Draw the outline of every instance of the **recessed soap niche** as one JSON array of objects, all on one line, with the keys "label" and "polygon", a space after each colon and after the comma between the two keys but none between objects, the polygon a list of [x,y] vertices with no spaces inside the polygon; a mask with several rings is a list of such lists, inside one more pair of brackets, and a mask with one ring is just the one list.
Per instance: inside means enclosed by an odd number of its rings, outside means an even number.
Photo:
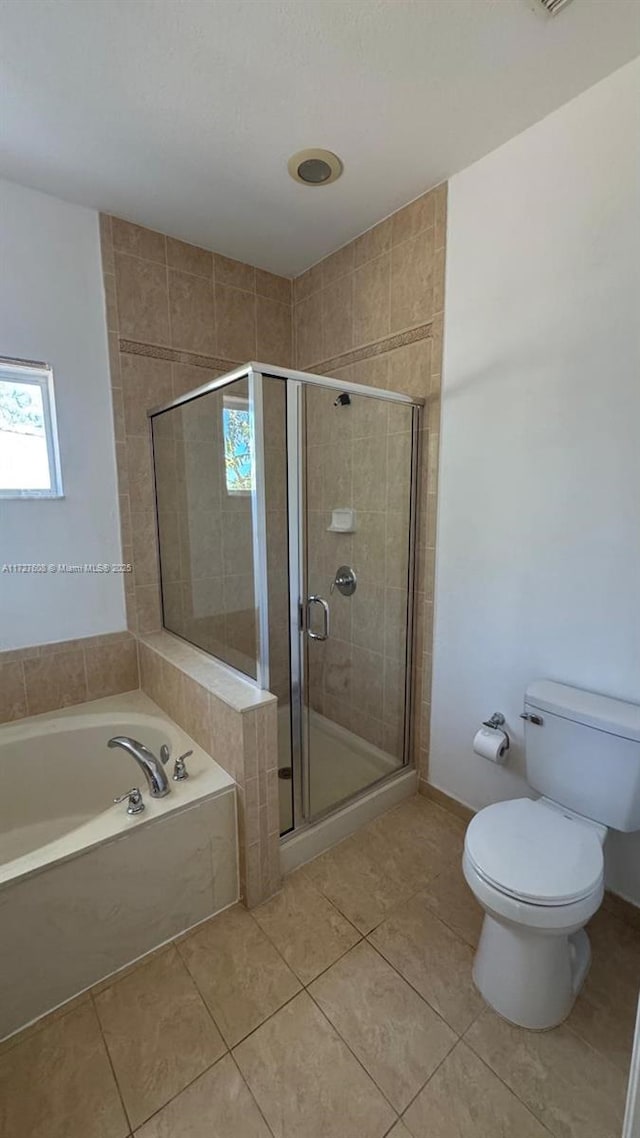
[{"label": "recessed soap niche", "polygon": [[334,508],[331,515],[331,522],[327,528],[328,532],[343,533],[355,533],[357,528],[356,519],[356,510],[350,507]]}]

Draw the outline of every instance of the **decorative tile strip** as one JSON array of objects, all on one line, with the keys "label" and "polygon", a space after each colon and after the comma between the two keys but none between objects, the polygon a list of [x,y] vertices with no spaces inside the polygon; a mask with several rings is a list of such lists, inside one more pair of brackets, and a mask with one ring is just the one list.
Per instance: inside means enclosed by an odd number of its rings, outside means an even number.
[{"label": "decorative tile strip", "polygon": [[405,331],[390,335],[378,341],[344,353],[338,356],[326,359],[307,367],[303,370],[323,374],[328,370],[334,370],[369,359],[433,336],[433,321]]},{"label": "decorative tile strip", "polygon": [[188,351],[131,340],[119,337],[119,346],[122,353],[144,356],[176,363],[186,364],[211,370],[217,370],[223,372],[230,371],[240,366],[243,361],[238,361],[203,355]]}]

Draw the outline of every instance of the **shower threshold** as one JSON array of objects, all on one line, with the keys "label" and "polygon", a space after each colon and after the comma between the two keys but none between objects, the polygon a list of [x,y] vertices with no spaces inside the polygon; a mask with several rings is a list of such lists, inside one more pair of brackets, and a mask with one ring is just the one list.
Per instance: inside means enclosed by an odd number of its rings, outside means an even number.
[{"label": "shower threshold", "polygon": [[[314,757],[310,772],[310,802],[313,821],[294,832],[282,836],[281,855],[283,871],[288,871],[344,838],[366,822],[416,791],[416,771],[400,764],[400,760],[312,709],[309,714],[309,729]],[[279,780],[279,791],[284,800],[290,793],[290,781]],[[279,713],[286,718],[287,708],[283,707]]]}]

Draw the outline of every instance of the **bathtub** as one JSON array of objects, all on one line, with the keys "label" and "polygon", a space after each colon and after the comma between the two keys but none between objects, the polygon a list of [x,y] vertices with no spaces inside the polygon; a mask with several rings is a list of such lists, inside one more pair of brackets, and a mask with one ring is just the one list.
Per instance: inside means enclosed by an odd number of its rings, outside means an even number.
[{"label": "bathtub", "polygon": [[[175,936],[238,900],[238,869],[234,780],[141,692],[131,692],[0,727],[0,1040]],[[162,743],[168,743],[172,757],[166,769],[170,777],[174,757],[193,749],[187,762],[190,778],[178,783],[169,778],[171,793],[162,799],[150,798],[143,773],[129,754],[105,745],[112,735],[132,735],[158,754]],[[135,816],[126,814],[127,801],[117,805],[112,800],[136,785],[141,788],[146,810]]]}]

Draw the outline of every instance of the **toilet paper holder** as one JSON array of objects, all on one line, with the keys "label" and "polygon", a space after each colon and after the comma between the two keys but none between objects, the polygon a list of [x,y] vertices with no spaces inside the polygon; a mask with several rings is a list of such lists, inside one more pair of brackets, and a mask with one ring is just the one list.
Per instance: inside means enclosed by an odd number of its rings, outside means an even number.
[{"label": "toilet paper holder", "polygon": [[[483,726],[490,728],[490,729],[503,730],[506,722],[505,716],[499,712],[494,712],[491,717],[483,722]],[[510,741],[508,733],[504,730],[505,740],[504,750],[508,750],[510,746]]]}]

